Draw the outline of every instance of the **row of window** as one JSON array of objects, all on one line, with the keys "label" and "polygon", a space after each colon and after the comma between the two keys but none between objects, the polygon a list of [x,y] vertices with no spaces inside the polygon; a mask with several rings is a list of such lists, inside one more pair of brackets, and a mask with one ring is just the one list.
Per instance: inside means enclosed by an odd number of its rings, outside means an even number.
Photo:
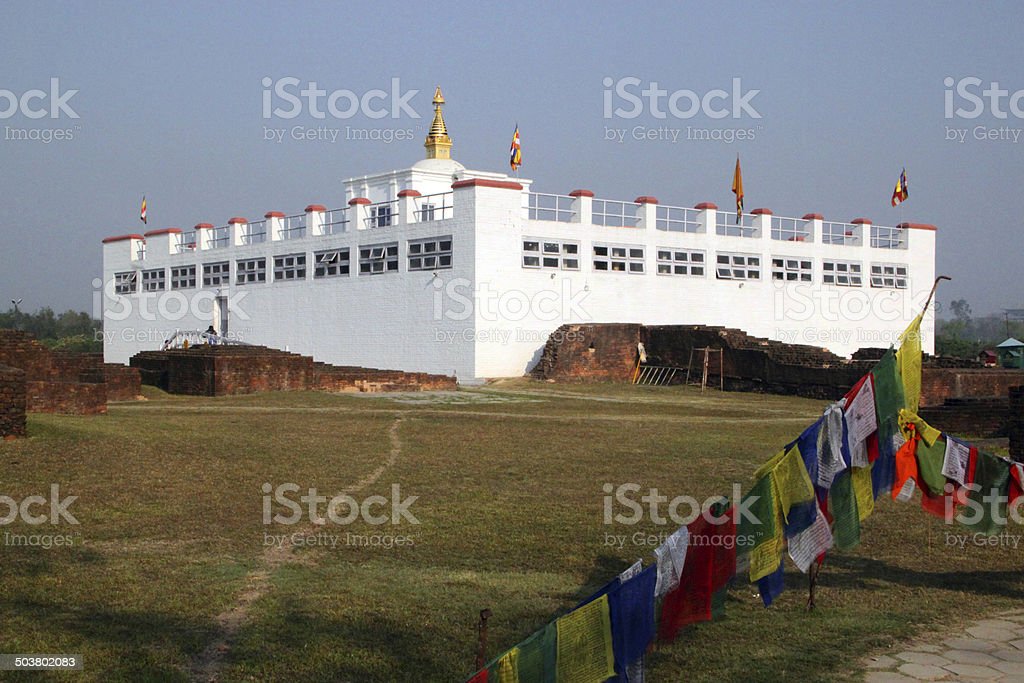
[{"label": "row of window", "polygon": [[[527,238],[522,241],[522,264],[523,268],[580,271],[579,242]],[[622,272],[640,274],[645,273],[645,246],[636,245],[598,244],[592,246],[593,270],[599,272]],[[702,277],[706,276],[706,255],[704,250],[657,248],[657,274]],[[732,253],[717,253],[715,261],[715,275],[718,280],[761,280],[762,260],[758,254]],[[814,281],[812,260],[803,258],[771,257],[771,279],[776,281],[809,283]],[[863,286],[861,264],[855,261],[823,260],[822,265],[822,283],[836,286],[857,287]],[[900,264],[872,263],[870,283],[872,287],[906,289],[908,285],[908,266]]]},{"label": "row of window", "polygon": [[[451,236],[408,241],[407,263],[409,271],[430,271],[452,268],[453,247]],[[359,275],[372,275],[399,271],[399,246],[397,242],[357,247]],[[350,276],[352,256],[349,247],[314,252],[312,262],[314,279]],[[293,281],[307,279],[307,253],[295,253],[272,257],[273,281]],[[235,284],[240,285],[267,282],[268,259],[264,257],[235,260]],[[201,264],[202,287],[216,287],[229,285],[231,281],[229,261]],[[197,265],[171,266],[169,283],[172,290],[195,288],[197,283]],[[142,292],[162,291],[168,288],[167,269],[141,270]],[[115,273],[115,292],[120,295],[138,292],[139,270]]]}]

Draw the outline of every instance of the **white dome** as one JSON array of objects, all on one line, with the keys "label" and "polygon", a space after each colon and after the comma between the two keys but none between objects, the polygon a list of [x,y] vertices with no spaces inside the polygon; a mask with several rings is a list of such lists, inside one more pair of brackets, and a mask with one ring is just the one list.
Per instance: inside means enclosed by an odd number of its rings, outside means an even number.
[{"label": "white dome", "polygon": [[464,166],[455,160],[449,159],[422,159],[412,166],[413,170],[426,171],[450,175],[467,170]]}]

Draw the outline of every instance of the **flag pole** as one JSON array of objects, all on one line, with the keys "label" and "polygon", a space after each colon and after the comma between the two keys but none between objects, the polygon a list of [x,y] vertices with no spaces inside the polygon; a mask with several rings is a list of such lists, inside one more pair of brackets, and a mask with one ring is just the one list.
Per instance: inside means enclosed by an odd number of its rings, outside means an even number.
[{"label": "flag pole", "polygon": [[939,275],[935,280],[928,297],[922,310],[922,316],[926,313],[936,292],[938,286],[941,281],[952,281],[951,277],[943,275]]}]

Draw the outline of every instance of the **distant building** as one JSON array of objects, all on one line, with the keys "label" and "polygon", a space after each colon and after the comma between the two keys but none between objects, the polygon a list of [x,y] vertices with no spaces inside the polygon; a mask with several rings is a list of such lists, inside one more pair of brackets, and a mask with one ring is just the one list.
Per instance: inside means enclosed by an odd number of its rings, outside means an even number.
[{"label": "distant building", "polygon": [[[211,323],[219,335],[314,356],[324,362],[456,375],[462,380],[522,375],[538,361],[549,334],[565,323],[705,324],[739,328],[755,336],[822,347],[845,356],[862,347],[889,346],[920,310],[935,277],[935,227],[928,225],[875,226],[871,220],[831,221],[816,213],[788,219],[761,207],[739,217],[708,202],[671,206],[645,195],[626,201],[600,199],[584,188],[561,195],[533,192],[530,181],[502,173],[469,170],[449,156],[452,144],[441,109],[444,101],[439,88],[435,94],[435,115],[425,142],[426,158],[405,169],[345,180],[345,201],[339,209],[312,203],[296,216],[270,211],[259,221],[236,216],[220,226],[201,222],[192,229],[167,228],[106,238],[103,249],[105,360],[123,363],[138,351],[156,349],[177,330],[205,330]],[[922,327],[924,351],[934,352],[934,321],[929,313]]]},{"label": "distant building", "polygon": [[1024,369],[1024,343],[1012,337],[999,344],[996,348],[999,358],[1000,365],[1005,368],[1011,368]]},{"label": "distant building", "polygon": [[988,349],[981,351],[978,355],[978,360],[986,367],[995,367],[998,362],[998,355],[993,349]]}]

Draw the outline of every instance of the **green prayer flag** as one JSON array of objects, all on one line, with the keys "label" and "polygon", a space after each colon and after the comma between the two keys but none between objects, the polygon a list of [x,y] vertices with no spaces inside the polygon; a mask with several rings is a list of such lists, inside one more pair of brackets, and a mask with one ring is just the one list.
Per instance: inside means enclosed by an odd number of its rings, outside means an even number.
[{"label": "green prayer flag", "polygon": [[946,476],[941,473],[945,457],[946,441],[940,438],[935,441],[930,448],[923,439],[917,443],[916,454],[919,473],[918,483],[926,488],[934,496],[941,496],[946,494],[944,488],[947,482]]},{"label": "green prayer flag", "polygon": [[860,522],[855,493],[853,486],[851,469],[847,468],[836,477],[830,491],[830,508],[833,518],[833,535],[836,548],[842,550],[852,549],[860,543]]},{"label": "green prayer flag", "polygon": [[905,407],[905,397],[903,391],[903,385],[899,375],[894,351],[891,347],[871,371],[874,384],[874,389],[877,417],[879,422],[890,419],[895,423],[899,410]]},{"label": "green prayer flag", "polygon": [[961,511],[960,520],[973,531],[990,535],[998,534],[1006,524],[1008,487],[1010,474],[1008,462],[984,452],[978,452],[973,482],[975,487],[969,494],[967,508]]},{"label": "green prayer flag", "polygon": [[555,683],[556,677],[557,630],[554,622],[535,633],[519,645],[518,666],[518,673],[520,681],[534,681],[538,683]]},{"label": "green prayer flag", "polygon": [[[749,552],[763,542],[776,536],[775,521],[776,513],[773,503],[772,478],[767,475],[757,481],[754,486],[743,498],[744,504],[740,506],[739,511],[748,511],[737,513],[736,528],[737,537],[742,537],[750,540],[741,545],[737,545],[738,552]],[[746,502],[756,497],[754,501],[750,503]]]}]

